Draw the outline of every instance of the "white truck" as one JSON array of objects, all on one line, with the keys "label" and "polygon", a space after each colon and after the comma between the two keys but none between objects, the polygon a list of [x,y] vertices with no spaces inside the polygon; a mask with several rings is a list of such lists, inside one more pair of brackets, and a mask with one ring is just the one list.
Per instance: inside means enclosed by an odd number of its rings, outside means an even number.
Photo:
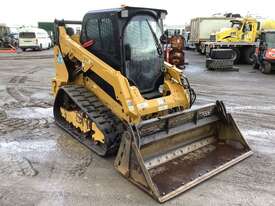
[{"label": "white truck", "polygon": [[202,53],[200,54],[205,54],[205,49],[202,43],[210,40],[210,35],[219,31],[224,28],[227,28],[231,26],[231,22],[232,18],[224,17],[200,17],[192,19],[190,24],[191,28],[190,35],[189,44],[194,46],[198,52]]},{"label": "white truck", "polygon": [[46,31],[43,29],[31,27],[27,27],[25,28],[21,28],[19,32],[19,47],[24,51],[27,49],[39,50],[48,49],[51,47],[52,43],[51,39]]}]

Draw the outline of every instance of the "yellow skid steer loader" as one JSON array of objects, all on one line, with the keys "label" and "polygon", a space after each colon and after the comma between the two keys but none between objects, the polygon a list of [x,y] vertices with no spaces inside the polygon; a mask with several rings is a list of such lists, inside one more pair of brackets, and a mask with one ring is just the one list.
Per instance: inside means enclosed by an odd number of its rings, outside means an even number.
[{"label": "yellow skid steer loader", "polygon": [[[195,100],[195,93],[182,71],[164,61],[162,47],[159,40],[163,31],[163,20],[167,12],[164,10],[130,7],[87,12],[82,21],[55,21],[56,33],[54,53],[56,69],[56,75],[52,82],[52,89],[55,96],[54,109],[54,116],[57,124],[69,133],[80,142],[101,156],[116,154],[115,168],[125,177],[159,201],[163,202],[181,193],[253,154],[230,114],[226,112],[224,105],[221,101],[199,108],[191,107]],[[76,34],[71,26],[75,24],[82,27],[80,34]]]}]

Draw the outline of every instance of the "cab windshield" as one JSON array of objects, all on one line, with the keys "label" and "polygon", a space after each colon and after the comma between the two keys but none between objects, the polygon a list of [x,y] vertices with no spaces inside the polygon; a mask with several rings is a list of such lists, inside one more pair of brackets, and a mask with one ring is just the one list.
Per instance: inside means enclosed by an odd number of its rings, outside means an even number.
[{"label": "cab windshield", "polygon": [[273,33],[266,33],[266,42],[268,46],[268,48],[275,48],[275,32]]},{"label": "cab windshield", "polygon": [[161,29],[157,21],[152,17],[148,15],[137,15],[130,20],[125,29],[123,42],[124,46],[126,59],[125,60],[125,69],[126,75],[132,84],[136,85],[142,92],[149,92],[153,90],[155,86],[156,82],[162,74],[161,69],[163,65],[163,56],[159,54],[158,50],[157,41],[159,41],[161,34]]},{"label": "cab windshield", "polygon": [[231,23],[231,28],[235,28],[239,30],[241,29],[242,25],[243,24],[239,21],[231,21],[232,25]]}]

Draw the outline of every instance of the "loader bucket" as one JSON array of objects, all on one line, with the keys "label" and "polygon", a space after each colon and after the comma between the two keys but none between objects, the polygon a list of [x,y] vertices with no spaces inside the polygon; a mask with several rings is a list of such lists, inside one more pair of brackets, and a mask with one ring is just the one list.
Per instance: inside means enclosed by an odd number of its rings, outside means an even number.
[{"label": "loader bucket", "polygon": [[124,132],[121,143],[115,162],[115,167],[120,173],[160,202],[166,201],[206,180],[211,177],[246,158],[252,154],[252,152],[237,126],[231,115],[226,113],[225,107],[222,102],[217,101],[217,103],[209,105],[196,109],[191,109],[181,112],[171,114],[161,117],[144,121],[137,125],[133,126],[129,125],[128,130]]}]

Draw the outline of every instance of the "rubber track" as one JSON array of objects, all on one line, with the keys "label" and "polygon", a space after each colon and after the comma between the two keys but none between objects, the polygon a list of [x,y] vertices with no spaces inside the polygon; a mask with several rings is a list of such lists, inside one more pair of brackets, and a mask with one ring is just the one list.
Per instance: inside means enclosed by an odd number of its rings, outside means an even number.
[{"label": "rubber track", "polygon": [[[81,86],[75,85],[68,85],[61,87],[55,101],[54,108],[54,114],[56,123],[68,132],[75,138],[90,149],[94,151],[101,156],[105,156],[116,152],[120,143],[120,139],[122,131],[123,126],[121,121],[104,105],[101,102],[93,93],[89,91],[85,88]],[[58,106],[62,104],[61,96],[62,99],[62,95],[58,95],[61,92],[65,92],[78,107],[83,112],[87,115],[92,122],[94,122],[104,135],[105,137],[105,143],[106,147],[103,148],[93,143],[92,138],[89,139],[83,136],[83,133],[82,133],[76,129],[70,124],[64,120],[60,113],[60,106]]]}]

